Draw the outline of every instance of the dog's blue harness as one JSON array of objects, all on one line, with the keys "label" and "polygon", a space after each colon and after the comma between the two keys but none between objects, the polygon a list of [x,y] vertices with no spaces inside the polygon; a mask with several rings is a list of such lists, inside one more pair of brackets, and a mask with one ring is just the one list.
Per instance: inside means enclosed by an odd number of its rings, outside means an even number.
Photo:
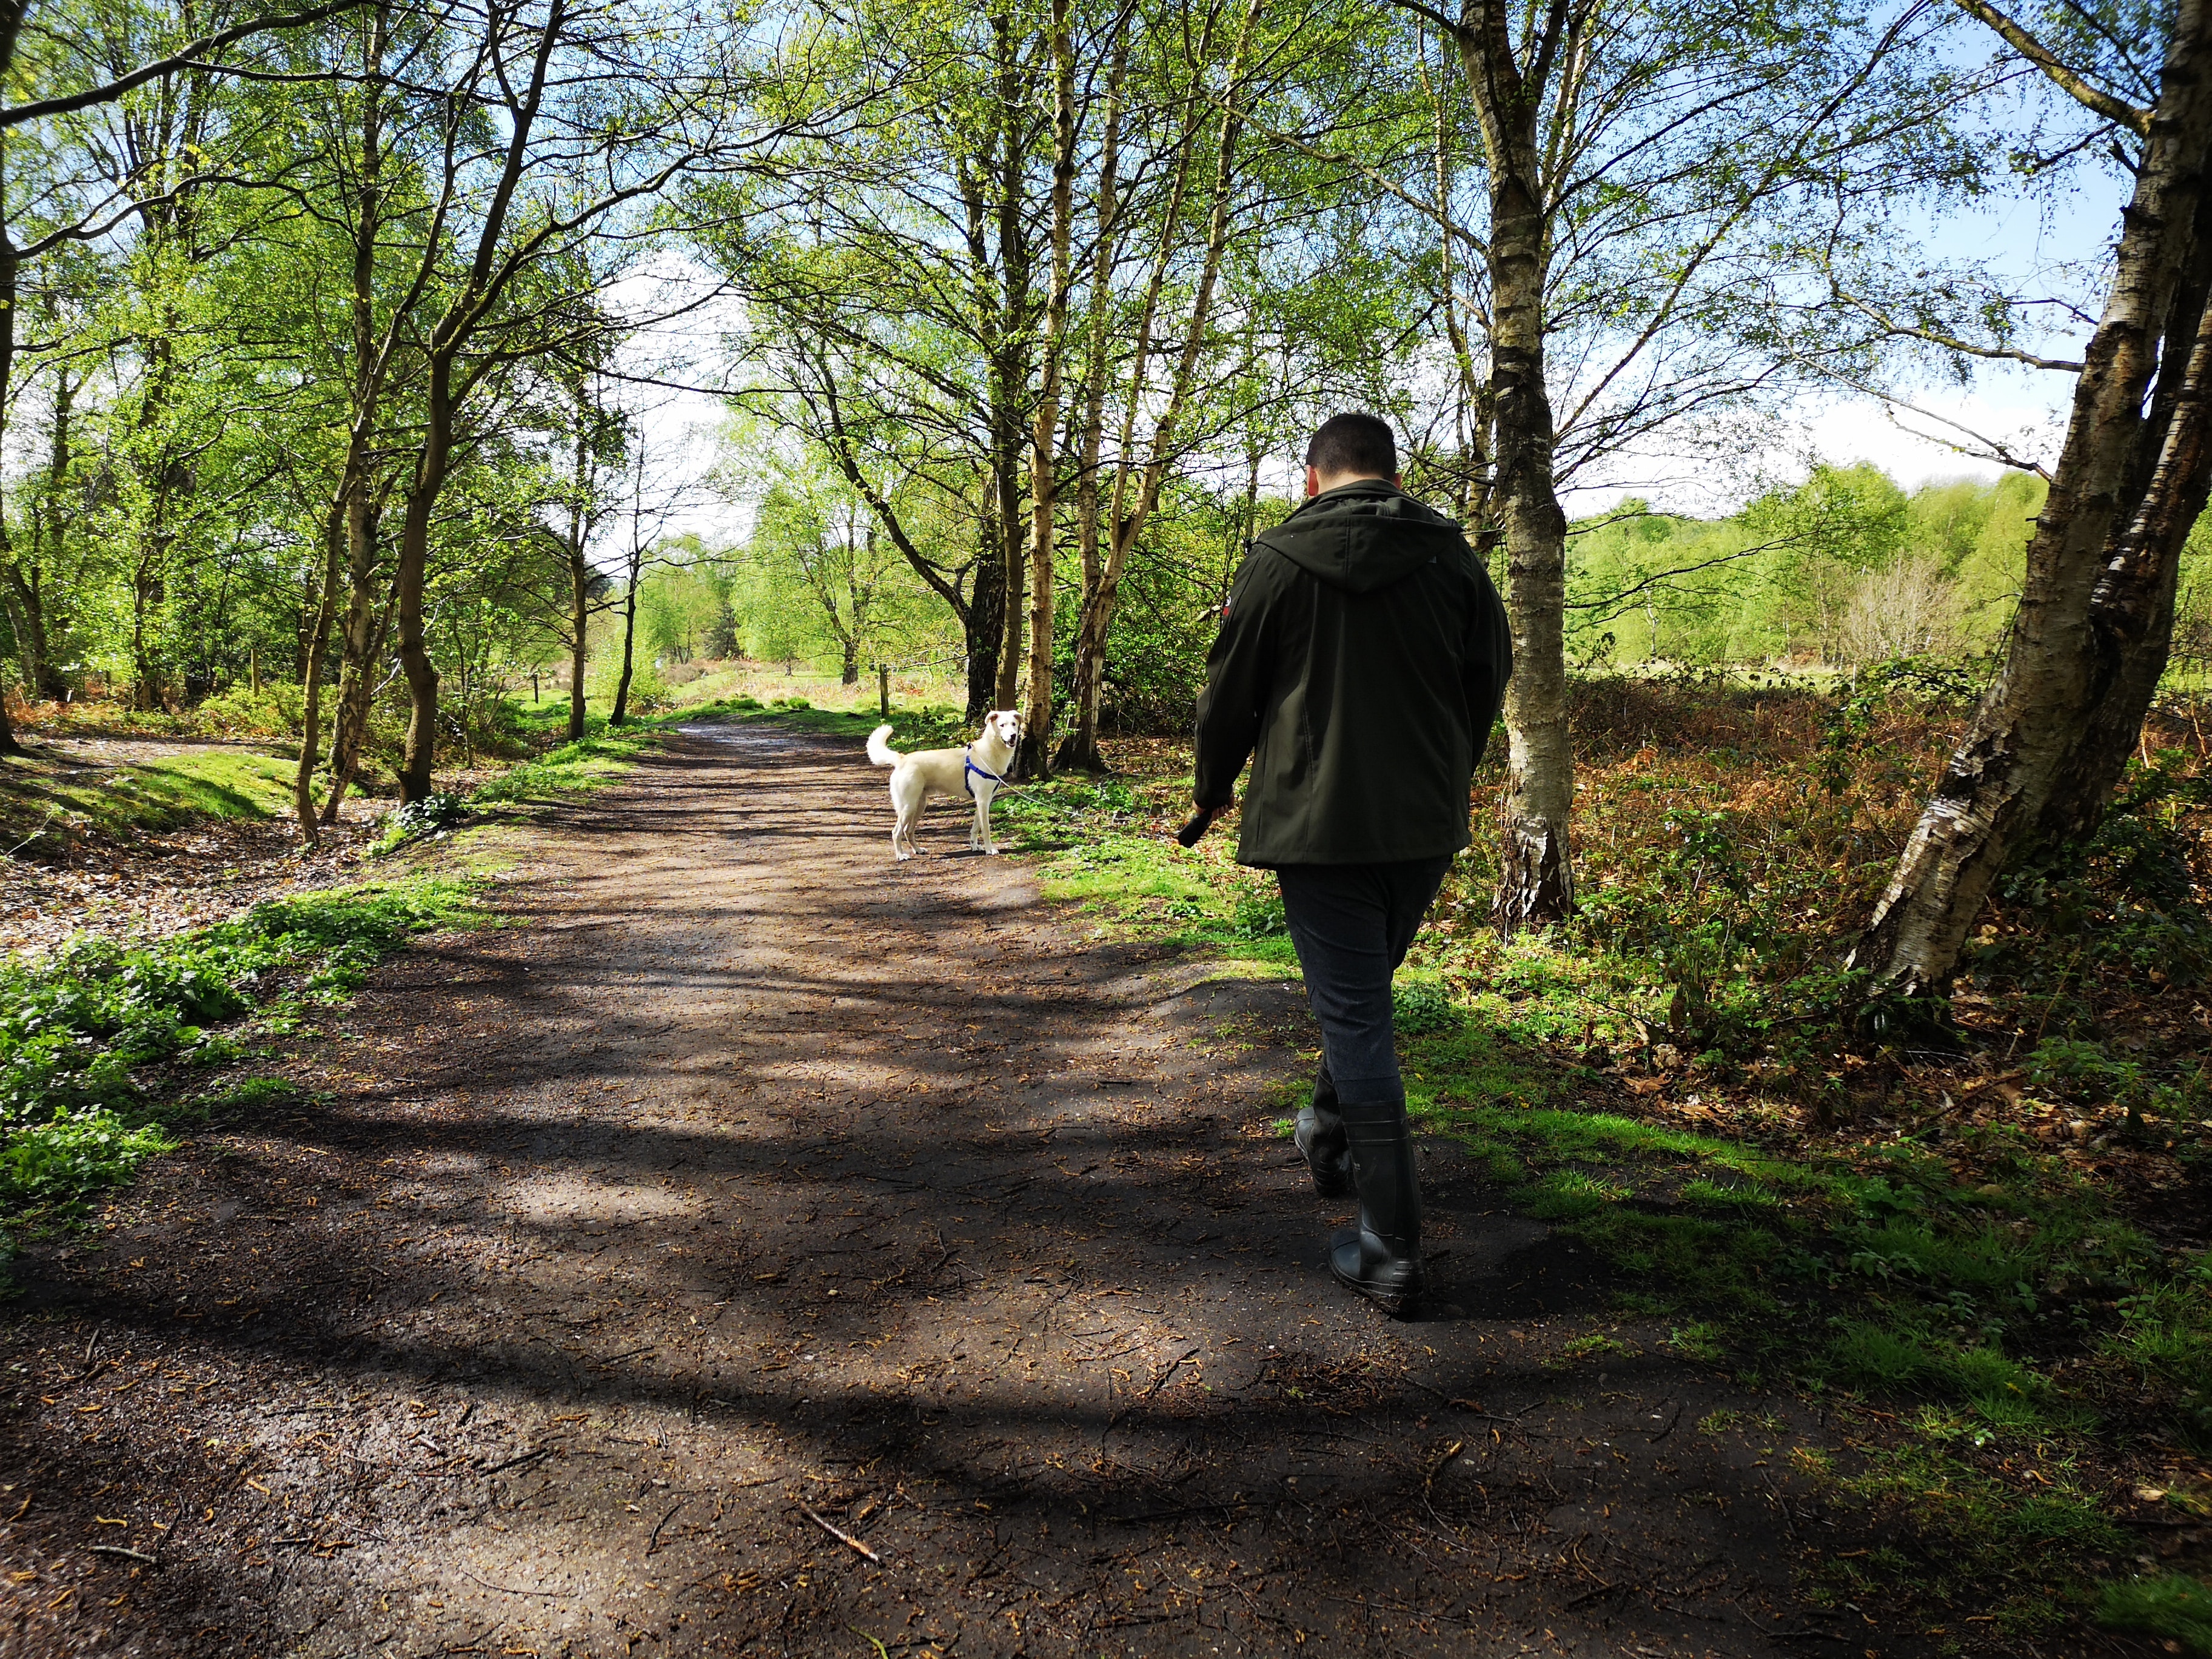
[{"label": "dog's blue harness", "polygon": [[972,759],[972,746],[963,752],[963,788],[973,797],[975,793],[974,776],[981,776],[1000,786],[1006,785],[1006,779],[979,766]]}]

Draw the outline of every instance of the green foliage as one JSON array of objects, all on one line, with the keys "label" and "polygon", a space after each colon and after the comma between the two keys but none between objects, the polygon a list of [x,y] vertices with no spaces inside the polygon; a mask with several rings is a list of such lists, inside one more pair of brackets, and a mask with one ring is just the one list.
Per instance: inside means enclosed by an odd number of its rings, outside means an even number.
[{"label": "green foliage", "polygon": [[380,853],[389,853],[411,841],[442,833],[465,822],[472,811],[466,798],[449,793],[434,792],[414,801],[404,804],[389,815],[386,832],[376,850]]},{"label": "green foliage", "polygon": [[603,717],[594,717],[588,726],[586,738],[556,748],[533,760],[512,767],[477,789],[470,799],[480,804],[513,804],[550,795],[574,795],[602,787],[619,777],[637,757],[660,742],[659,734],[648,726],[607,726]]},{"label": "green foliage", "polygon": [[249,1113],[295,1104],[308,1097],[296,1080],[279,1076],[248,1076],[238,1079],[227,1089],[208,1097],[204,1103],[210,1110]]},{"label": "green foliage", "polygon": [[1763,495],[1732,517],[1705,522],[1655,512],[1644,500],[1625,499],[1599,518],[1575,526],[1570,547],[1570,653],[1592,665],[1794,661],[1863,667],[1905,658],[1949,664],[1990,648],[2002,632],[2017,591],[2021,556],[2044,490],[2039,480],[2014,477],[1995,484],[1961,480],[1931,483],[1908,495],[1874,467],[1817,465],[1802,485]]},{"label": "green foliage", "polygon": [[0,1217],[12,1217],[30,1206],[64,1203],[127,1180],[145,1160],[175,1149],[175,1144],[156,1123],[132,1123],[113,1111],[90,1107],[75,1111],[58,1111],[51,1118],[0,1132]]},{"label": "green foliage", "polygon": [[1443,985],[1424,981],[1400,981],[1393,986],[1393,1022],[1395,1031],[1403,1036],[1423,1036],[1452,1029],[1460,1024],[1462,1016]]},{"label": "green foliage", "polygon": [[2160,756],[2151,765],[2131,764],[2119,794],[2091,836],[2077,844],[2048,848],[2009,869],[1998,883],[2000,900],[2032,917],[2033,931],[1970,949],[1964,958],[1977,978],[2015,977],[2057,940],[2087,962],[2147,975],[2156,982],[2194,983],[2212,966],[2212,915],[2191,860],[2200,844],[2197,823],[2212,805],[2212,781],[2200,770],[2183,771],[2177,756]]},{"label": "green foliage", "polygon": [[418,878],[262,903],[238,920],[137,948],[82,934],[46,960],[0,962],[0,1181],[9,1207],[65,1201],[125,1174],[138,1162],[167,1148],[158,1126],[167,1109],[148,1074],[163,1061],[188,1060],[222,1041],[209,1028],[235,1020],[258,1005],[275,1020],[300,1007],[341,1001],[359,988],[372,968],[416,933],[453,923],[469,912],[468,884],[447,878]]},{"label": "green foliage", "polygon": [[112,766],[87,769],[43,757],[0,766],[0,849],[27,843],[27,850],[58,848],[73,827],[119,836],[167,830],[198,820],[264,820],[287,817],[294,811],[295,763],[249,748],[189,750]]}]

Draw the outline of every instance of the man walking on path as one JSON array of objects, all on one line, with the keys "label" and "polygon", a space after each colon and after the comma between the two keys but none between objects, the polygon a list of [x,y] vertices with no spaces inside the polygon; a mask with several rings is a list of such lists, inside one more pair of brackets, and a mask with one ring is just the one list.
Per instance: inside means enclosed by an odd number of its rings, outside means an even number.
[{"label": "man walking on path", "polygon": [[1394,1315],[1408,1312],[1423,1291],[1419,1192],[1392,1029],[1391,981],[1454,855],[1468,842],[1469,782],[1499,708],[1510,666],[1510,638],[1502,602],[1460,527],[1403,492],[1390,428],[1374,416],[1346,413],[1322,424],[1307,450],[1306,501],[1285,522],[1255,538],[1224,607],[1198,711],[1192,837],[1233,802],[1236,779],[1251,757],[1237,854],[1240,863],[1277,870],[1290,927],[1324,1043],[1312,1104],[1300,1112],[1296,1141],[1323,1197],[1358,1191],[1359,1225],[1331,1245],[1334,1276]]}]

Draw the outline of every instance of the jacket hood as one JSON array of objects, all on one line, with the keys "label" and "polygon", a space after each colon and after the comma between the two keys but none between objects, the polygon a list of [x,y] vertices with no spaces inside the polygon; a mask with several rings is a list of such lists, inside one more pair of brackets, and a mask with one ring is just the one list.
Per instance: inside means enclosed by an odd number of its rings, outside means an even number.
[{"label": "jacket hood", "polygon": [[1255,538],[1254,545],[1269,548],[1327,584],[1357,594],[1387,587],[1443,555],[1463,550],[1467,544],[1461,527],[1394,485],[1381,480],[1359,480],[1311,497],[1281,524]]}]

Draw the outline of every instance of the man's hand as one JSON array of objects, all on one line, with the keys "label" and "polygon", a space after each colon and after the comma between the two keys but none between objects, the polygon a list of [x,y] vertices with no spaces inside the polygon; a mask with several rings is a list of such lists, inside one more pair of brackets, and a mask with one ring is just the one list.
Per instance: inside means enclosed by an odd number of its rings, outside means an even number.
[{"label": "man's hand", "polygon": [[1198,807],[1176,836],[1179,843],[1185,848],[1193,848],[1206,833],[1215,818],[1228,809],[1224,806],[1213,808]]}]

